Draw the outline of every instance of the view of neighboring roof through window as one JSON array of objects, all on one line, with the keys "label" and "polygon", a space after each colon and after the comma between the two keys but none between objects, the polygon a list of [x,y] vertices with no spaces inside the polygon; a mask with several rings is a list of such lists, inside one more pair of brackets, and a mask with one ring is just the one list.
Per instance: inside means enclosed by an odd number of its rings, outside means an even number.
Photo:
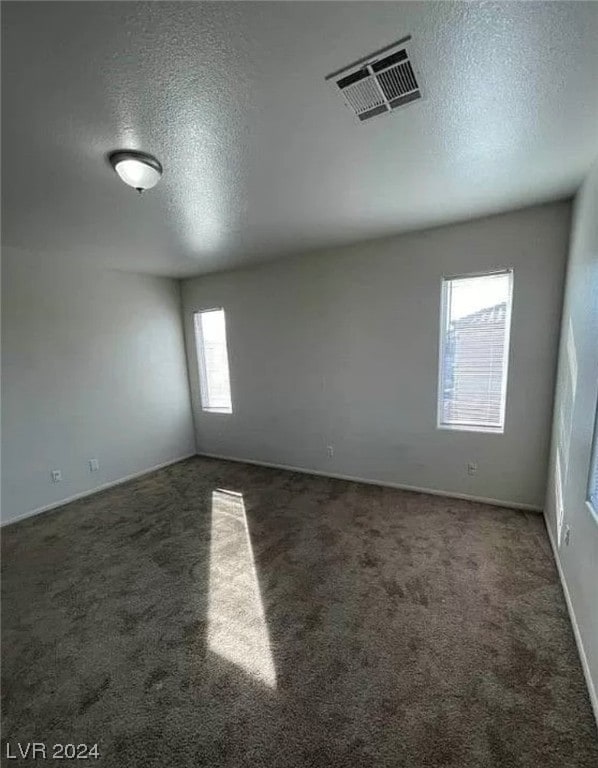
[{"label": "view of neighboring roof through window", "polygon": [[232,413],[232,405],[229,374],[229,368],[226,333],[225,311],[219,308],[195,313],[194,318],[194,326],[199,373],[202,410],[224,413]]},{"label": "view of neighboring roof through window", "polygon": [[438,427],[478,431],[503,432],[505,418],[513,274],[511,270],[444,279],[442,283],[442,297],[438,415]]}]

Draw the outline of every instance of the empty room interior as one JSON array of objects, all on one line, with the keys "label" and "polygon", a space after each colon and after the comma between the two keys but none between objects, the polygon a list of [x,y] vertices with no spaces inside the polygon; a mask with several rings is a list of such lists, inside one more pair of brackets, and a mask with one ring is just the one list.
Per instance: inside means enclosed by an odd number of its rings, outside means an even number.
[{"label": "empty room interior", "polygon": [[598,752],[598,2],[247,2],[2,2],[1,542],[2,560],[2,765],[99,765],[105,768],[597,768]]}]

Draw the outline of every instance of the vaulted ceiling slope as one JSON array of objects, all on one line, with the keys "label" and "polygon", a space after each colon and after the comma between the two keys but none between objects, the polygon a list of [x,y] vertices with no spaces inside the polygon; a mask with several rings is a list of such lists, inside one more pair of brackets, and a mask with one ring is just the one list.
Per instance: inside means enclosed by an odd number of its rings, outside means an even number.
[{"label": "vaulted ceiling slope", "polygon": [[[562,197],[574,192],[598,151],[598,2],[493,3],[413,2],[231,2],[203,3],[3,2],[2,119],[3,241],[5,245],[100,266],[178,276],[231,268],[255,261],[441,224]],[[425,99],[361,125],[323,79],[329,73],[409,34],[413,36],[411,55],[422,77]],[[136,148],[155,154],[165,166],[160,185],[140,196],[121,183],[105,159],[110,150]]]}]

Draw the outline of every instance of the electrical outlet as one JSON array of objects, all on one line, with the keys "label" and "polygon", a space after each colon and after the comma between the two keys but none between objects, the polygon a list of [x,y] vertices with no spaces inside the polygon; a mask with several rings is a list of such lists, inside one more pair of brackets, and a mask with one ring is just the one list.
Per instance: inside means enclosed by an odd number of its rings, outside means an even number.
[{"label": "electrical outlet", "polygon": [[50,474],[51,474],[51,480],[54,484],[55,483],[61,482],[62,478],[62,475],[61,470],[52,470]]},{"label": "electrical outlet", "polygon": [[477,472],[478,466],[476,462],[468,462],[467,467],[467,474],[471,476],[475,475]]},{"label": "electrical outlet", "polygon": [[94,472],[99,470],[99,463],[98,459],[89,459],[89,470],[90,472]]},{"label": "electrical outlet", "polygon": [[327,448],[327,454],[329,458],[332,458],[334,455],[334,446],[330,445],[328,445]]}]

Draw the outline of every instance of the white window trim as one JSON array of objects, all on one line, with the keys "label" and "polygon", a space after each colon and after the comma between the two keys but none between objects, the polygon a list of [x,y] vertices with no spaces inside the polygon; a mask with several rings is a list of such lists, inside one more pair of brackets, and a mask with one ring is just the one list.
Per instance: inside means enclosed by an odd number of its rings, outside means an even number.
[{"label": "white window trim", "polygon": [[594,429],[592,437],[590,452],[590,457],[588,475],[586,483],[586,504],[595,521],[598,523],[598,503],[592,499],[591,492],[593,478],[595,466],[598,461],[598,404],[597,402],[594,424]]},{"label": "white window trim", "polygon": [[[223,311],[225,320],[225,334],[226,332],[226,312],[222,306],[217,306],[194,311],[193,314],[193,334],[197,359],[197,367],[199,383],[201,408],[203,412],[209,413],[228,414],[232,414],[232,388],[230,393],[231,397],[231,408],[219,407],[214,407],[205,405],[209,400],[209,395],[207,391],[207,371],[204,350],[203,331],[202,333],[201,322],[197,323],[197,319],[201,314],[217,311]],[[225,337],[227,348],[227,361],[228,359],[228,339]],[[230,364],[229,366],[229,389],[230,387]]]},{"label": "white window trim", "polygon": [[[504,268],[497,270],[491,270],[452,275],[442,275],[440,283],[441,293],[439,331],[439,348],[436,417],[436,428],[440,430],[474,432],[492,434],[504,434],[506,419],[506,406],[508,394],[508,372],[511,353],[510,346],[511,324],[514,284],[514,268]],[[445,320],[446,312],[446,293],[445,286],[449,281],[502,274],[510,274],[510,289],[509,300],[507,304],[505,344],[507,354],[506,355],[501,386],[501,391],[505,393],[501,403],[500,422],[500,426],[459,423],[446,423],[441,420],[443,409],[443,369],[446,338]]]},{"label": "white window trim", "polygon": [[595,509],[593,504],[590,500],[586,500],[585,504],[597,525],[598,523],[598,509]]}]

